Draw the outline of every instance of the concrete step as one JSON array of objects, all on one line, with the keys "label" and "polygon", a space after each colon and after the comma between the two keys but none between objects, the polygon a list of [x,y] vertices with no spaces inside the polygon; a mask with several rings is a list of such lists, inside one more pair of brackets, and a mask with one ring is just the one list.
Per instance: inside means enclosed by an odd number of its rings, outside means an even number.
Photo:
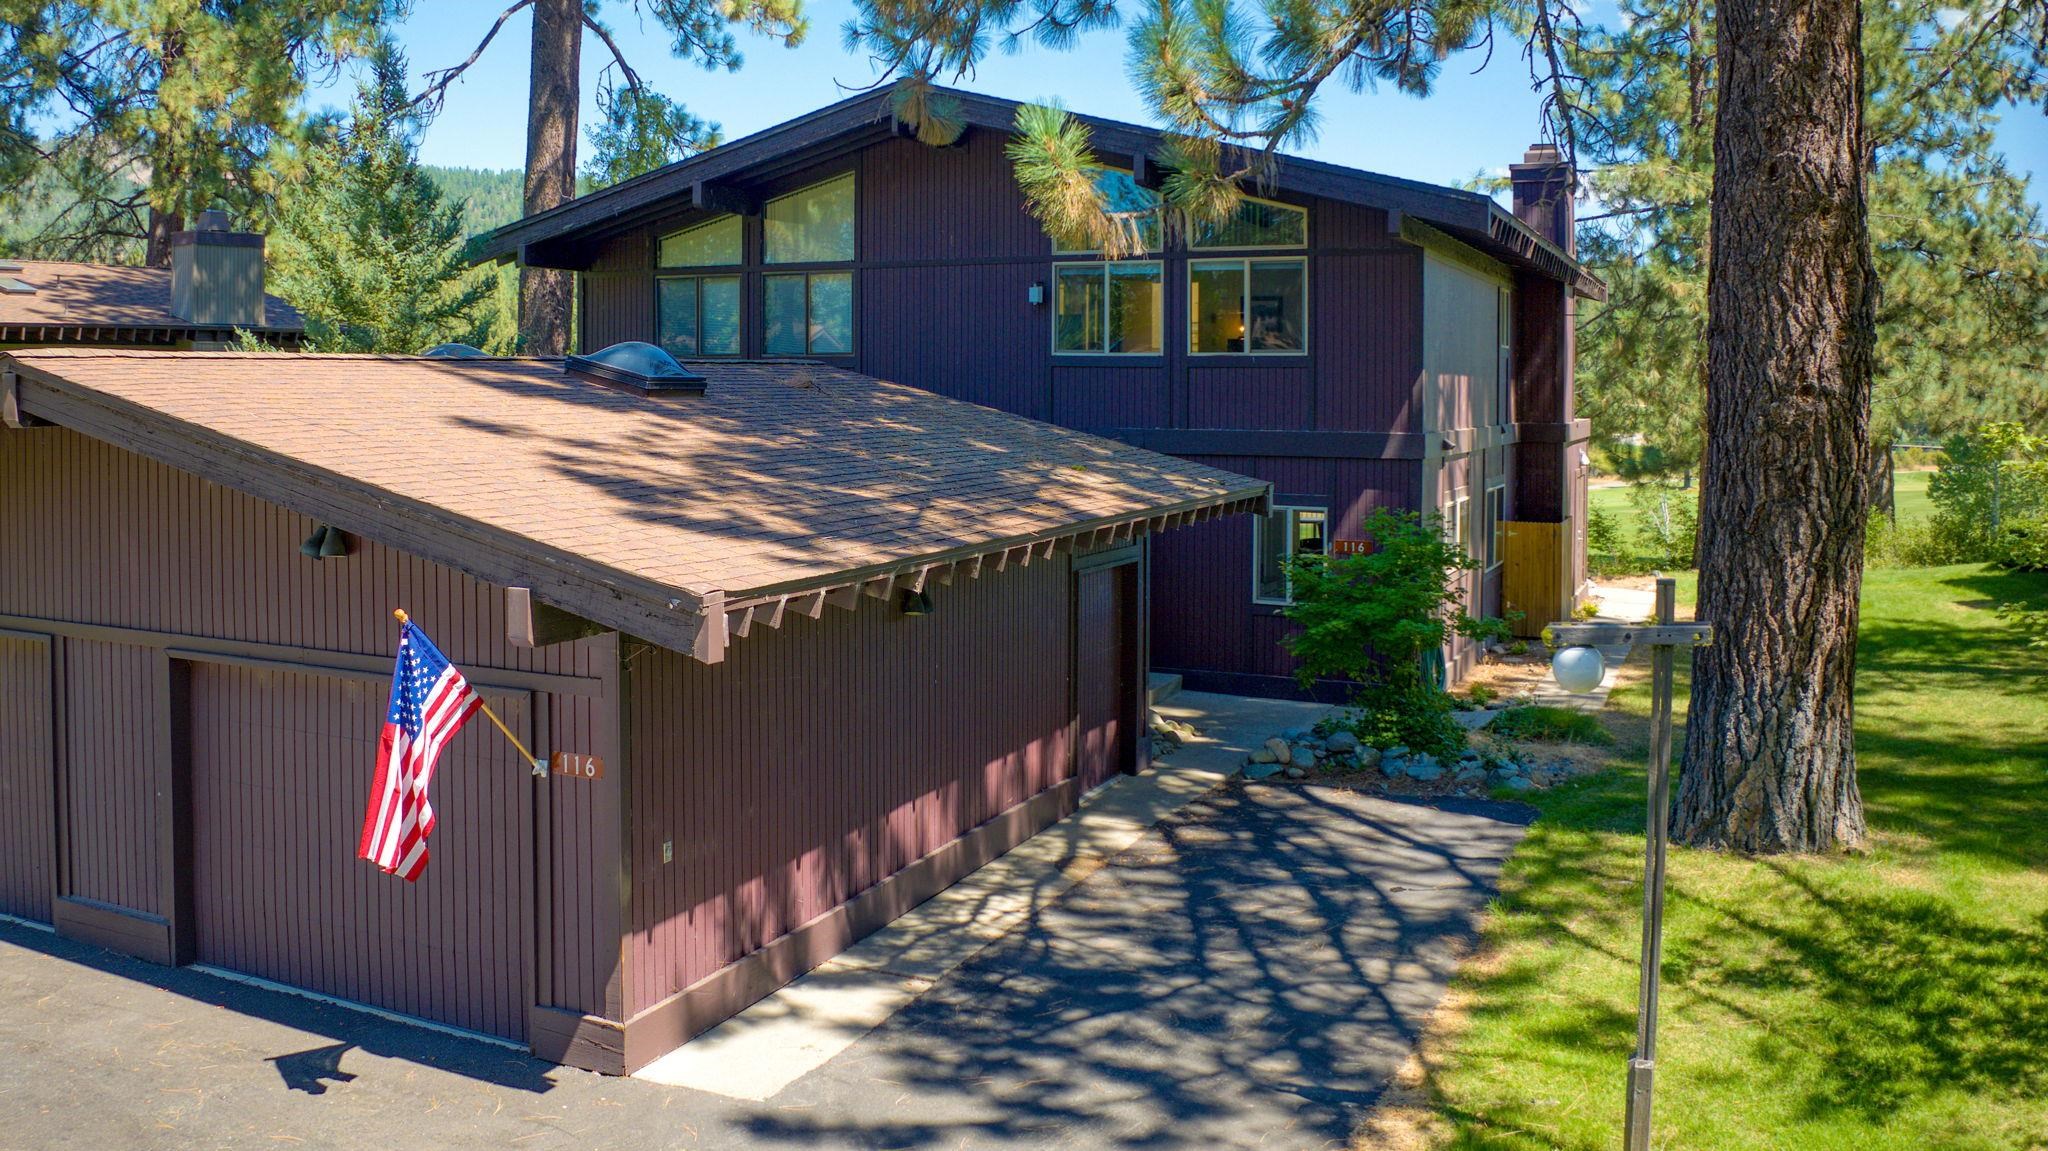
[{"label": "concrete step", "polygon": [[1170,699],[1181,690],[1183,679],[1181,675],[1162,673],[1148,673],[1148,704],[1156,705]]}]

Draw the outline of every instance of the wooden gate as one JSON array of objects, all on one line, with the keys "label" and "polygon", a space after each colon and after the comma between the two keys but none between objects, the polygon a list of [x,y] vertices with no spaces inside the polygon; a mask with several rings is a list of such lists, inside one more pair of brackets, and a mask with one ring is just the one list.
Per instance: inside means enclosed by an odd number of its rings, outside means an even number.
[{"label": "wooden gate", "polygon": [[1574,530],[1570,521],[1560,523],[1504,521],[1504,564],[1502,588],[1503,612],[1521,612],[1513,627],[1516,635],[1535,639],[1550,622],[1571,618],[1575,590],[1571,552]]}]

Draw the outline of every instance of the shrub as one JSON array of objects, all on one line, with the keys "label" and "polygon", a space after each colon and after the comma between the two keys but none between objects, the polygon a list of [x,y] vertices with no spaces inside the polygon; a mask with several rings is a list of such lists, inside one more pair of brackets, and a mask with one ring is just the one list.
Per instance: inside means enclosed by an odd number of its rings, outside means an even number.
[{"label": "shrub", "polygon": [[1613,743],[1613,737],[1594,714],[1569,708],[1546,706],[1530,706],[1512,709],[1495,718],[1486,730],[1498,739],[1512,741],[1542,741],[1607,745]]},{"label": "shrub", "polygon": [[1615,516],[1598,505],[1591,505],[1587,512],[1586,534],[1589,565],[1596,571],[1605,574],[1619,574],[1625,572],[1628,565],[1628,558],[1623,554],[1624,546],[1620,524]]},{"label": "shrub", "polygon": [[1896,524],[1884,512],[1873,512],[1866,534],[1866,563],[1873,567],[1906,567],[1933,566],[1965,562],[1953,540],[1936,532],[1932,523],[1910,521]]},{"label": "shrub", "polygon": [[1430,755],[1446,763],[1454,761],[1466,747],[1465,730],[1453,717],[1454,703],[1449,693],[1424,687],[1402,696],[1382,692],[1376,702],[1364,703],[1332,720],[1330,728],[1351,731],[1362,743],[1383,750],[1398,746]]},{"label": "shrub", "polygon": [[2048,516],[2048,437],[2030,434],[2018,423],[1987,423],[1973,433],[1952,437],[1946,445],[1944,458],[1929,484],[1929,497],[1936,507],[1932,522],[1934,539],[1948,562],[1979,562],[1998,558],[2006,530]]},{"label": "shrub", "polygon": [[2005,524],[1993,542],[1993,560],[2002,565],[2024,571],[2048,570],[2048,514]]},{"label": "shrub", "polygon": [[1468,697],[1475,703],[1483,706],[1498,698],[1499,692],[1488,684],[1472,684],[1468,690]]},{"label": "shrub", "polygon": [[1677,492],[1662,484],[1640,483],[1631,486],[1629,498],[1637,513],[1637,541],[1639,554],[1652,566],[1662,570],[1693,568],[1698,530],[1697,495],[1691,491]]}]

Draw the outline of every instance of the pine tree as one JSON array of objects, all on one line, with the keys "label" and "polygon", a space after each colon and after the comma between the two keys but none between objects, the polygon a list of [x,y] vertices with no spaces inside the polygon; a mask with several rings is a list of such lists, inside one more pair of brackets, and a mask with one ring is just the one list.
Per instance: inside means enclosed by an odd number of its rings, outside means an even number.
[{"label": "pine tree", "polygon": [[305,314],[309,340],[318,351],[414,354],[441,342],[490,345],[495,277],[491,269],[472,269],[466,258],[462,203],[449,201],[416,161],[420,120],[410,108],[403,58],[387,47],[374,54],[368,76],[359,87],[349,119],[331,138],[309,149],[304,161],[306,178],[283,195],[271,244],[275,291]]},{"label": "pine tree", "polygon": [[[681,158],[718,142],[718,127],[692,116],[680,104],[644,85],[599,17],[602,0],[515,0],[498,15],[467,59],[427,74],[431,82],[413,101],[431,114],[446,91],[483,54],[508,18],[522,10],[532,8],[527,148],[523,209],[530,216],[556,207],[576,196],[582,36],[586,30],[597,37],[613,57],[600,82],[599,106],[606,119],[592,134],[596,153],[586,173],[595,182],[614,182]],[[732,28],[740,26],[794,48],[808,31],[800,0],[636,0],[635,10],[647,12],[672,35],[670,54],[715,69],[737,70],[743,62]],[[572,305],[569,275],[556,269],[524,267],[520,273],[519,311],[523,345],[535,354],[559,354],[567,349]]]},{"label": "pine tree", "polygon": [[[206,0],[75,0],[53,3],[0,0],[0,211],[12,216],[36,209],[38,199],[61,199],[64,207],[26,246],[39,254],[77,258],[143,258],[154,265],[168,261],[168,237],[199,209],[222,205],[244,222],[264,219],[276,190],[297,178],[290,155],[317,132],[318,120],[301,107],[309,77],[323,75],[371,45],[393,0],[304,0],[295,4],[213,3]],[[54,122],[57,130],[42,136],[37,128]]]},{"label": "pine tree", "polygon": [[[1999,152],[1992,132],[2002,102],[2026,99],[2038,83],[2024,9],[2004,4],[1902,0],[1863,8],[1869,217],[1880,287],[1873,399],[1874,431],[1881,443],[1898,435],[1941,436],[1988,419],[2048,417],[2048,228],[2027,197],[2027,182]],[[1581,409],[1618,459],[1638,458],[1653,474],[1691,473],[1701,459],[1716,79],[1713,0],[1625,0],[1617,26],[1579,30],[1563,40],[1565,61],[1584,81],[1582,148],[1600,213],[1582,220],[1581,255],[1610,285],[1610,299],[1583,311],[1578,343]],[[1640,454],[1621,441],[1639,436],[1654,450]]]}]

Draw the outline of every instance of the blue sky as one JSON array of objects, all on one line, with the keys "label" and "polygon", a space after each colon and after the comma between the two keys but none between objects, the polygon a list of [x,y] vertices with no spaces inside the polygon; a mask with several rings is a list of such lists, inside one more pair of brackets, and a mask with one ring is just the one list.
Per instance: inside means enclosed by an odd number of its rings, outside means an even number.
[{"label": "blue sky", "polygon": [[[1453,183],[1503,168],[1540,136],[1539,95],[1531,90],[1527,65],[1512,46],[1504,46],[1482,70],[1478,54],[1446,62],[1436,91],[1425,100],[1385,91],[1355,95],[1334,86],[1324,94],[1323,133],[1314,143],[1294,149],[1319,159],[1432,182]],[[738,73],[708,72],[673,59],[660,25],[637,19],[629,3],[607,3],[606,17],[636,70],[655,87],[686,104],[695,114],[721,124],[730,140],[838,100],[874,77],[869,61],[844,50],[840,29],[852,11],[848,0],[811,0],[811,36],[794,51],[741,33],[747,64]],[[509,19],[486,54],[454,88],[422,145],[422,160],[440,165],[513,169],[523,165],[529,22],[524,11]],[[1076,111],[1141,122],[1148,120],[1125,75],[1121,32],[1097,33],[1067,53],[1030,46],[1014,56],[994,55],[964,87],[1018,99],[1059,98]],[[423,0],[400,32],[415,74],[454,63],[466,56],[497,11],[497,4]],[[2000,140],[2013,164],[2034,173],[2032,198],[2048,205],[2048,115],[2022,108],[2006,116]],[[596,118],[589,95],[610,55],[595,37],[585,37],[585,126]],[[315,101],[346,103],[345,83]]]}]

